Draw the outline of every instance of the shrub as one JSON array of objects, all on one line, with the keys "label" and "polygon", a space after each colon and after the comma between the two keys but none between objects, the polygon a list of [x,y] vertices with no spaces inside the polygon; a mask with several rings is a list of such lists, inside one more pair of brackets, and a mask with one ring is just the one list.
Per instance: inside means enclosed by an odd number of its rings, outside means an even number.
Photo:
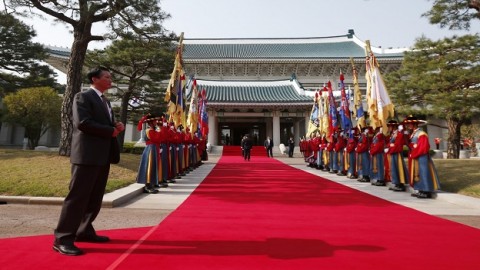
[{"label": "shrub", "polygon": [[126,142],[128,143],[124,143],[123,148],[123,153],[140,154],[142,154],[144,150],[145,147],[143,146],[135,146],[135,143],[133,142]]}]

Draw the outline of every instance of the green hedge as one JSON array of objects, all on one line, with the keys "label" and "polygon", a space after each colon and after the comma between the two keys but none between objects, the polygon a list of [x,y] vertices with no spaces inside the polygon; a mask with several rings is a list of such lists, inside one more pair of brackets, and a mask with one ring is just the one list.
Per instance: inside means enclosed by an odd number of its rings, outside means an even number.
[{"label": "green hedge", "polygon": [[143,153],[145,147],[143,146],[135,146],[135,143],[133,142],[127,142],[129,143],[124,143],[123,148],[123,153],[139,154],[137,155],[139,155]]}]

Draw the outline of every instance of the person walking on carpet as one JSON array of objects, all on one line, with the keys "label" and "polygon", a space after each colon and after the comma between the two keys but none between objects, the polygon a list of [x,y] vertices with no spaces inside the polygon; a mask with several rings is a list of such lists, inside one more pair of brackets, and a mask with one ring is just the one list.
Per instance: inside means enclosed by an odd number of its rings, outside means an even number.
[{"label": "person walking on carpet", "polygon": [[267,136],[267,138],[264,143],[264,147],[265,147],[267,153],[267,157],[273,157],[272,148],[273,150],[273,142],[269,136]]},{"label": "person walking on carpet", "polygon": [[288,153],[288,157],[292,158],[294,153],[295,142],[293,137],[290,137],[289,141],[288,139],[288,146],[289,148]]},{"label": "person walking on carpet", "polygon": [[249,161],[250,161],[250,153],[252,146],[252,141],[249,135],[247,133],[242,141],[242,142],[241,146],[244,160]]},{"label": "person walking on carpet", "polygon": [[112,82],[111,75],[108,69],[100,67],[92,70],[86,75],[91,85],[90,89],[77,93],[74,97],[72,111],[73,128],[70,161],[72,165],[71,172],[71,178],[68,195],[65,197],[57,226],[54,231],[54,237],[53,250],[61,254],[74,256],[83,254],[82,250],[75,246],[74,242],[84,242],[103,243],[111,240],[106,236],[97,235],[92,224],[100,211],[111,164],[119,163],[120,157],[119,145],[116,136],[125,130],[124,123],[116,122],[109,102],[103,94],[111,87]]}]

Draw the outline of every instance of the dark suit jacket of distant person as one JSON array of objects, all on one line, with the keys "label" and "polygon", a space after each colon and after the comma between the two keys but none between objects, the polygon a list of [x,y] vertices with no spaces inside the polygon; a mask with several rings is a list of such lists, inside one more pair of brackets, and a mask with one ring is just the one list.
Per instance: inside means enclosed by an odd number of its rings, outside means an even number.
[{"label": "dark suit jacket of distant person", "polygon": [[273,148],[274,144],[273,146],[273,141],[271,138],[268,143],[268,139],[267,138],[264,142],[264,148],[265,146],[268,150],[269,149]]},{"label": "dark suit jacket of distant person", "polygon": [[77,94],[73,103],[73,128],[72,145],[70,158],[71,164],[94,165],[100,166],[110,163],[118,163],[120,158],[119,146],[116,138],[112,137],[113,128],[115,127],[114,122],[114,115],[111,119],[102,100],[92,88],[83,92]]}]

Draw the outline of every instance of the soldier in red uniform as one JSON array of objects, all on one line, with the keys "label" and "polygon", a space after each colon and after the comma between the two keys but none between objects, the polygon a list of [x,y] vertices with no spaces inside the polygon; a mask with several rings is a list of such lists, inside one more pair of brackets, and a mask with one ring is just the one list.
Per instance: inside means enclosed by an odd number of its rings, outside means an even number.
[{"label": "soldier in red uniform", "polygon": [[321,160],[320,155],[320,133],[316,133],[315,137],[312,138],[311,143],[311,148],[313,152],[313,159],[315,163],[314,166],[317,169],[319,169],[320,165],[321,162],[319,161]]},{"label": "soldier in red uniform", "polygon": [[440,188],[439,180],[436,169],[429,153],[430,147],[427,133],[418,127],[426,122],[415,117],[410,116],[403,121],[407,129],[411,131],[409,147],[410,151],[409,152],[408,164],[410,175],[409,179],[410,181],[410,185],[417,191],[411,195],[421,199],[428,198],[433,198],[435,191]]},{"label": "soldier in red uniform", "polygon": [[329,166],[330,168],[329,173],[337,173],[338,171],[338,156],[336,155],[335,148],[337,140],[338,134],[338,130],[335,130],[334,134],[332,134],[331,138],[327,145],[327,149],[329,157]]},{"label": "soldier in red uniform", "polygon": [[191,149],[192,139],[192,134],[190,131],[189,127],[186,127],[184,135],[184,148],[183,152],[184,156],[183,159],[184,167],[184,171],[185,173],[189,173],[191,170],[191,161],[192,157],[190,149]]},{"label": "soldier in red uniform", "polygon": [[345,150],[347,143],[347,139],[345,138],[344,131],[340,131],[336,142],[334,151],[337,156],[338,166],[337,171],[338,169],[338,171],[337,175],[342,176],[346,175],[347,173],[345,165],[345,159],[347,155],[346,156]]},{"label": "soldier in red uniform", "polygon": [[299,144],[299,148],[302,156],[304,159],[304,161],[306,157],[305,154],[305,138],[303,137],[301,138],[300,139]]},{"label": "soldier in red uniform", "polygon": [[308,166],[313,168],[317,165],[315,163],[315,159],[316,151],[315,144],[314,140],[316,136],[316,133],[312,133],[311,132],[310,137],[307,141],[307,148],[308,156],[307,158]]},{"label": "soldier in red uniform", "polygon": [[[162,173],[162,168],[159,154],[160,140],[160,133],[156,129],[158,118],[150,114],[143,117],[138,124],[138,130],[142,132],[146,145],[142,154],[136,181],[139,183],[144,184],[144,193],[158,193],[158,190],[153,187],[158,186]],[[143,133],[143,126],[146,122],[147,127]]]},{"label": "soldier in red uniform", "polygon": [[360,133],[356,149],[357,157],[357,164],[358,182],[370,182],[371,171],[370,166],[370,156],[369,151],[370,145],[369,132],[369,127],[362,128],[362,133]]},{"label": "soldier in red uniform", "polygon": [[358,177],[356,169],[356,153],[355,151],[357,144],[358,129],[356,128],[350,131],[349,137],[347,141],[346,152],[347,157],[346,162],[347,177],[351,179],[355,179]]},{"label": "soldier in red uniform", "polygon": [[167,180],[167,182],[172,183],[176,182],[175,178],[177,175],[177,154],[176,156],[177,149],[176,151],[177,145],[177,135],[175,129],[174,123],[170,121],[168,132],[168,142],[169,164],[169,174]]},{"label": "soldier in red uniform", "polygon": [[404,137],[403,126],[398,124],[398,122],[394,120],[390,120],[388,124],[390,132],[389,139],[387,146],[388,146],[387,154],[389,162],[389,172],[392,184],[392,186],[388,189],[395,191],[405,191],[408,180],[408,171],[403,156],[403,147],[406,141]]},{"label": "soldier in red uniform", "polygon": [[385,137],[381,127],[377,127],[376,132],[373,138],[370,148],[369,152],[371,156],[371,162],[370,164],[372,180],[371,178],[371,184],[377,186],[385,186],[385,172],[384,159]]},{"label": "soldier in red uniform", "polygon": [[168,149],[169,143],[169,137],[170,135],[168,126],[165,118],[162,115],[161,120],[159,124],[161,126],[157,128],[161,129],[160,130],[160,147],[159,151],[162,165],[162,172],[161,181],[159,178],[159,186],[157,187],[168,187],[167,179],[169,178],[169,170],[170,172],[169,163],[169,153]]},{"label": "soldier in red uniform", "polygon": [[320,147],[322,158],[323,166],[322,170],[324,171],[328,171],[330,170],[329,163],[328,143],[328,142],[327,138],[325,134],[323,134],[321,138],[321,142]]}]

